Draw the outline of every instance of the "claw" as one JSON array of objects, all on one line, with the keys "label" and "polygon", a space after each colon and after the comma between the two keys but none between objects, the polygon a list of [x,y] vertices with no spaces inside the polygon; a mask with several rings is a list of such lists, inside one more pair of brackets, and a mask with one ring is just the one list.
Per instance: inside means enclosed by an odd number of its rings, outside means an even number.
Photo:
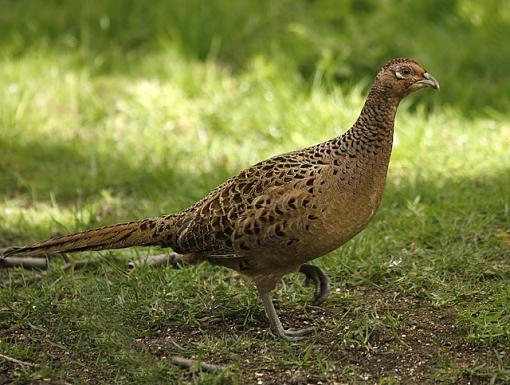
[{"label": "claw", "polygon": [[287,336],[306,336],[312,333],[318,329],[315,327],[306,327],[308,328],[298,329],[291,328],[284,330],[284,331]]},{"label": "claw", "polygon": [[314,301],[314,305],[319,305],[326,300],[330,293],[330,283],[329,279],[325,273],[318,267],[313,265],[307,264],[303,264],[299,271],[305,275],[305,284],[309,284],[313,283],[315,286]]}]

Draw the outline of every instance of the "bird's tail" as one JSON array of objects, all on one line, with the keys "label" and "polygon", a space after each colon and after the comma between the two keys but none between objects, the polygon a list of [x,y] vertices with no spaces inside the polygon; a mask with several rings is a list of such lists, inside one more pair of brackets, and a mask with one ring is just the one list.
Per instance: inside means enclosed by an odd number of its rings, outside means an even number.
[{"label": "bird's tail", "polygon": [[118,224],[92,230],[54,237],[47,240],[22,247],[11,247],[4,251],[3,257],[19,254],[30,256],[34,256],[48,254],[55,254],[88,250],[99,250],[123,248],[133,246],[143,246],[161,244],[168,235],[169,229],[168,223],[171,222],[171,217],[159,217],[155,218]]}]

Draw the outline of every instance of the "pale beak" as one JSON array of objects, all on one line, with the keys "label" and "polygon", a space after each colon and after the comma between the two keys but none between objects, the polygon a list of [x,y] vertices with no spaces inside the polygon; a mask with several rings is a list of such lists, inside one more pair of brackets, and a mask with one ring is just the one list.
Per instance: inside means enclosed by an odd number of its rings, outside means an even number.
[{"label": "pale beak", "polygon": [[440,88],[438,81],[431,75],[428,73],[424,73],[423,78],[422,80],[417,81],[417,83],[426,85],[427,86],[431,87],[437,90],[441,89]]}]

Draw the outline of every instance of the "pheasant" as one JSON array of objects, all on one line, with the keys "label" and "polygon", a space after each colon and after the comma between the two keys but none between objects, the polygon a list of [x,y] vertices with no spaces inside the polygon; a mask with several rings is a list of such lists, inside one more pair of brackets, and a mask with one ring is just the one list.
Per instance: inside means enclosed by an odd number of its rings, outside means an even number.
[{"label": "pheasant", "polygon": [[11,247],[4,252],[3,258],[15,254],[23,254],[28,256],[155,245],[173,249],[176,261],[195,263],[205,261],[230,268],[250,278],[258,288],[272,332],[287,340],[304,339],[314,328],[284,329],[274,307],[270,293],[285,274],[300,271],[315,285],[315,302],[319,304],[326,299],[330,291],[329,278],[319,267],[306,263],[336,249],[362,231],[373,217],[381,202],[392,148],[395,115],[400,101],[412,92],[425,87],[439,89],[439,83],[414,60],[400,58],[388,61],[378,72],[358,119],[347,132],[328,141],[300,150],[276,156],[247,168],[225,182],[189,208],[177,213],[104,227],[92,230],[56,237],[24,247]]}]

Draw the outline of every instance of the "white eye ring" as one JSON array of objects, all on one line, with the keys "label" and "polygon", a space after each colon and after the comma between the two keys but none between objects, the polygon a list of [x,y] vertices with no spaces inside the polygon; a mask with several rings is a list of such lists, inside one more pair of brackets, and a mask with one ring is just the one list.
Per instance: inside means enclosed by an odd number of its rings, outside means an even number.
[{"label": "white eye ring", "polygon": [[398,79],[405,79],[405,78],[400,72],[396,71],[395,74]]}]

